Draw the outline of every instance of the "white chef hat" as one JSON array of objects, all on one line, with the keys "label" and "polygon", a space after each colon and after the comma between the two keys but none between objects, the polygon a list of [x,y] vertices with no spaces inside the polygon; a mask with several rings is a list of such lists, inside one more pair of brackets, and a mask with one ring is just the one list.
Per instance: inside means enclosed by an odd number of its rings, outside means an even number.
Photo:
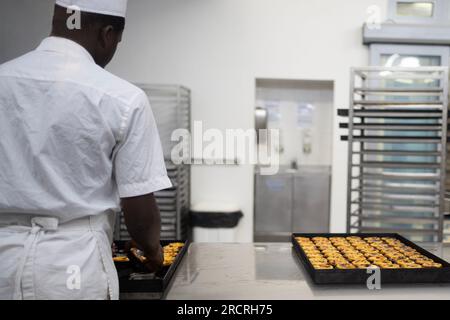
[{"label": "white chef hat", "polygon": [[80,11],[114,16],[125,17],[127,8],[127,0],[56,0],[56,4],[63,7],[68,8],[74,6],[79,7]]}]

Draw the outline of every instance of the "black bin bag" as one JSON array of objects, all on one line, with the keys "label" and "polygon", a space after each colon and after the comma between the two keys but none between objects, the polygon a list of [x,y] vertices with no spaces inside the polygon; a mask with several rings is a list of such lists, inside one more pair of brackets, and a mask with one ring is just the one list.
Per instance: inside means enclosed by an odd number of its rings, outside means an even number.
[{"label": "black bin bag", "polygon": [[216,211],[198,211],[190,210],[190,221],[192,227],[197,227],[215,229],[223,228],[228,229],[234,228],[238,225],[240,220],[244,216],[241,210],[235,211],[226,212]]}]

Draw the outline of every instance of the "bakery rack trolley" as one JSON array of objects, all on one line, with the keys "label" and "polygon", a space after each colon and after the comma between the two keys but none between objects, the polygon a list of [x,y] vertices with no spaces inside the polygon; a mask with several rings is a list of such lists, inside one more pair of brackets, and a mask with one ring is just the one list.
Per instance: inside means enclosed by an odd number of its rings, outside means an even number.
[{"label": "bakery rack trolley", "polygon": [[347,228],[348,232],[394,232],[402,234],[414,241],[424,241],[443,242],[446,181],[446,173],[448,106],[448,68],[439,67],[400,68],[367,67],[351,69],[350,104],[349,109],[338,109],[338,115],[349,119],[346,123],[340,123],[340,128],[346,129],[347,135],[341,136],[341,140],[348,141]]},{"label": "bakery rack trolley", "polygon": [[[159,132],[162,144],[168,175],[174,187],[154,193],[161,213],[162,226],[161,227],[161,240],[186,240],[189,236],[188,222],[190,205],[190,184],[191,176],[189,164],[174,164],[171,159],[171,154],[172,148],[179,142],[171,141],[171,137],[174,130],[179,129],[184,129],[191,132],[191,93],[189,89],[185,87],[177,85],[159,85],[137,84],[148,96]],[[120,220],[116,225],[116,240],[129,240],[129,235],[126,229],[124,222],[123,214],[120,214]]]}]

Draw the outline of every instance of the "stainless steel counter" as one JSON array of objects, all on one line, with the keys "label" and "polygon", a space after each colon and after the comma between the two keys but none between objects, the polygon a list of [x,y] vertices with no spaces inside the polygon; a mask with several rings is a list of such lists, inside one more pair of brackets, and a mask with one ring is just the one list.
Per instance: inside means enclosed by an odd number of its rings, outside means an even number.
[{"label": "stainless steel counter", "polygon": [[[372,291],[363,286],[318,286],[313,284],[294,254],[290,243],[266,244],[203,244],[193,243],[178,269],[166,298],[171,299],[185,299],[189,300],[202,299],[255,299],[259,300],[270,299],[395,299],[450,299],[450,284],[440,285],[383,285],[381,290]],[[423,245],[423,247],[448,261],[450,260],[450,247],[439,245]]]}]

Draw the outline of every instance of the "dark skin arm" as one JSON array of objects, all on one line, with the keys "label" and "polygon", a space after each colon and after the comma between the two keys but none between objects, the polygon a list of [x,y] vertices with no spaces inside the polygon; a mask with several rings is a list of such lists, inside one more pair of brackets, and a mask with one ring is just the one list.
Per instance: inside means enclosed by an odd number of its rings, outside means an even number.
[{"label": "dark skin arm", "polygon": [[161,219],[159,210],[153,193],[145,195],[131,198],[122,198],[122,209],[124,213],[125,223],[131,238],[135,241],[137,245],[144,253],[147,259],[146,267],[148,268],[150,272],[156,272],[162,267],[163,261],[163,254],[160,242]]}]

